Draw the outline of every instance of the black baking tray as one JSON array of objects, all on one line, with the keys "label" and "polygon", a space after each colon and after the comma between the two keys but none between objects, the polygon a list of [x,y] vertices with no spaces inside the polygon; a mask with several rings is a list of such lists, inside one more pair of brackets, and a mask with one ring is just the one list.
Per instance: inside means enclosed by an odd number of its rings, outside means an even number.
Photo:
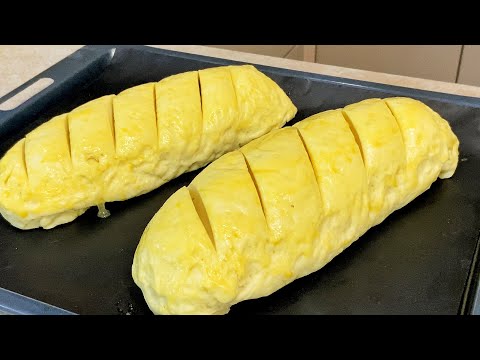
[{"label": "black baking tray", "polygon": [[[418,90],[257,65],[258,69],[266,73],[285,90],[299,110],[291,124],[317,112],[340,107],[371,97],[408,96],[425,102],[448,120],[460,140],[460,160],[457,172],[451,179],[435,182],[428,191],[372,229],[322,269],[287,286],[268,297],[243,302],[232,307],[230,315],[253,314],[461,314],[480,313],[478,278],[478,246],[480,223],[480,99]],[[180,187],[189,183],[199,171],[180,176],[150,193],[127,201],[107,204],[112,215],[107,219],[98,219],[94,207],[73,222],[50,230],[21,231],[0,220],[0,309],[7,313],[44,314],[151,314],[140,291],[131,278],[131,264],[136,246],[147,223],[170,195]],[[172,74],[238,62],[147,47],[123,46],[86,46],[0,99],[1,103],[42,77],[54,78],[53,84],[14,110],[0,112],[0,155],[29,131],[53,116],[70,110],[83,103],[100,96],[119,92],[134,85],[159,80]]]}]

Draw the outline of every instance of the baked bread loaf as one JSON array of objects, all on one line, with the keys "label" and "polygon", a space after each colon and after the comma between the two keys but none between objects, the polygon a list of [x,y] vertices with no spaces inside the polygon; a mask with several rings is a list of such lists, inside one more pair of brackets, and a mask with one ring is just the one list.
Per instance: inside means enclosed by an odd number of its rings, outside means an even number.
[{"label": "baked bread loaf", "polygon": [[99,206],[101,217],[106,215],[103,203],[128,199],[148,192],[185,172],[200,168],[225,153],[238,148],[249,141],[282,126],[294,117],[297,110],[283,90],[272,80],[251,65],[219,67],[173,75],[155,83],[148,83],[130,88],[117,95],[103,96],[78,107],[69,113],[57,116],[36,128],[12,147],[0,161],[0,212],[7,221],[20,229],[49,228],[72,221],[92,206]]},{"label": "baked bread loaf", "polygon": [[149,307],[156,314],[226,314],[232,305],[244,300],[267,296],[296,279],[316,271],[321,268],[369,229],[428,189],[435,180],[452,176],[457,166],[459,142],[447,122],[428,106],[415,99],[398,98],[370,99],[335,110],[322,112],[297,123],[293,126],[275,130],[249,143],[238,150],[225,154],[207,167],[186,187],[182,187],[168,199],[147,226],[136,250],[132,267],[132,278],[140,288]]}]

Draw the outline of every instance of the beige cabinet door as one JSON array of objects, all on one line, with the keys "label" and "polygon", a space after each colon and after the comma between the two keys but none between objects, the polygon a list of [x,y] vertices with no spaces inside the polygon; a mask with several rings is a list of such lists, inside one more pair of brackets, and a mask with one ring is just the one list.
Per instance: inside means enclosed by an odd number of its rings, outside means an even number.
[{"label": "beige cabinet door", "polygon": [[316,62],[326,64],[388,73],[451,82],[456,82],[461,50],[462,45],[317,45],[316,56]]},{"label": "beige cabinet door", "polygon": [[304,46],[302,45],[295,45],[284,57],[288,59],[299,60],[304,60]]},{"label": "beige cabinet door", "polygon": [[480,45],[465,45],[464,48],[461,61],[459,74],[458,79],[458,83],[470,85],[480,86]]},{"label": "beige cabinet door", "polygon": [[208,46],[225,49],[244,52],[252,53],[271,56],[278,57],[284,57],[290,53],[294,49],[295,45],[208,45]]},{"label": "beige cabinet door", "polygon": [[296,60],[313,62],[315,54],[315,45],[206,45],[213,47],[231,50],[251,53],[270,56],[279,57]]}]

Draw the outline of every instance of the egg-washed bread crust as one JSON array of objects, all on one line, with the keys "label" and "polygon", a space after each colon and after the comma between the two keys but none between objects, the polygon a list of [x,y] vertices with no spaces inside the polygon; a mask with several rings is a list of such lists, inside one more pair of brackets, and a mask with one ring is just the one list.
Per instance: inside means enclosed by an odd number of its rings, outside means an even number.
[{"label": "egg-washed bread crust", "polygon": [[168,199],[147,226],[136,250],[132,267],[132,278],[140,288],[149,307],[156,314],[226,314],[232,305],[244,300],[267,296],[296,279],[318,270],[372,227],[428,189],[435,180],[452,176],[457,166],[459,142],[447,122],[425,104],[413,99],[398,98],[370,99],[338,109],[319,113],[288,127],[273,131],[218,159],[205,168],[187,187],[182,187]]},{"label": "egg-washed bread crust", "polygon": [[77,107],[69,113],[57,116],[36,128],[13,146],[0,161],[0,212],[9,223],[21,229],[43,228],[47,229],[72,221],[92,206],[102,206],[107,202],[125,200],[148,192],[183,173],[200,168],[225,153],[238,148],[251,140],[282,126],[294,117],[297,110],[283,90],[271,79],[250,65],[217,67],[170,76],[156,83],[148,83],[130,88],[117,95],[107,95]]}]

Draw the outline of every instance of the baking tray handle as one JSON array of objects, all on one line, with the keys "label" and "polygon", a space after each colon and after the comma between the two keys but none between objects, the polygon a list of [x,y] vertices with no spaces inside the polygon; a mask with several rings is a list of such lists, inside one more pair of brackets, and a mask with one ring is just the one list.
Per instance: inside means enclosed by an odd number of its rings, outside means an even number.
[{"label": "baking tray handle", "polygon": [[[0,108],[13,98],[24,90],[43,79],[51,79],[49,85],[19,105],[11,109],[6,108],[0,111],[0,138],[18,130],[25,125],[25,121],[34,121],[35,117],[50,106],[65,93],[70,91],[75,88],[83,86],[94,80],[109,64],[115,53],[115,46],[92,46],[88,45],[81,48],[66,58],[29,80],[19,87],[0,98]],[[25,114],[33,118],[31,119],[24,119]]]}]

